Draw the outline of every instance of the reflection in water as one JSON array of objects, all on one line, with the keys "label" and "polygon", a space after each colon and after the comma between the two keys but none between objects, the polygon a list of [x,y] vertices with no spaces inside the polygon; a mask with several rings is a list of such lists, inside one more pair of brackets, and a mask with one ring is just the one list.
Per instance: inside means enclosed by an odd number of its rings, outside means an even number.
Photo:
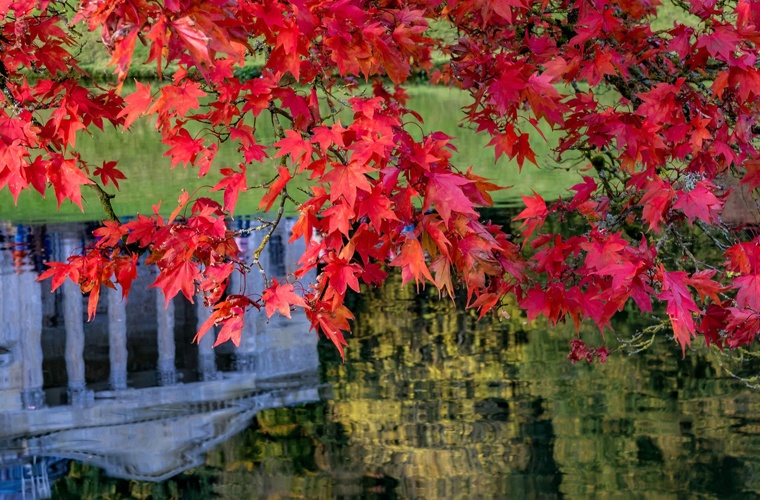
[{"label": "reflection in water", "polygon": [[[197,324],[209,311],[177,299],[172,321],[174,355],[160,358],[159,308],[148,269],[127,304],[106,300],[93,323],[84,323],[84,350],[80,358],[66,356],[67,328],[61,294],[42,293],[34,278],[34,258],[11,254],[20,248],[61,249],[66,241],[61,227],[23,228],[4,226],[0,272],[3,288],[23,291],[2,296],[0,319],[6,327],[0,333],[0,458],[7,471],[38,456],[73,458],[62,478],[50,483],[53,496],[69,498],[266,498],[270,497],[345,498],[656,497],[748,498],[760,495],[760,395],[722,374],[719,355],[701,348],[681,359],[677,346],[666,339],[634,357],[614,356],[604,365],[569,364],[566,359],[571,328],[544,329],[539,323],[527,325],[514,307],[509,321],[488,317],[480,322],[460,305],[438,300],[433,289],[417,295],[412,287],[402,288],[397,277],[386,286],[351,298],[357,317],[343,364],[332,346],[317,341],[302,317],[293,322],[258,317],[249,323],[240,348],[211,349],[212,337],[199,346],[190,343]],[[266,265],[277,273],[289,273],[301,250],[282,244],[273,246]],[[79,402],[68,396],[67,363],[82,363],[89,398]],[[647,318],[625,311],[615,333],[623,338],[646,324]],[[261,276],[237,277],[233,288],[251,293],[261,289]],[[254,235],[238,243],[249,253],[258,243]],[[161,367],[175,372],[175,380],[162,380]],[[287,227],[283,227],[280,242],[287,241]],[[746,362],[745,374],[758,368]]]},{"label": "reflection in water", "polygon": [[67,460],[60,458],[40,457],[34,457],[30,460],[13,465],[8,465],[0,471],[0,497],[4,500],[35,498],[46,498],[51,496],[51,484],[67,472]]},{"label": "reflection in water", "polygon": [[[85,226],[72,224],[33,229],[1,225],[0,282],[3,292],[0,304],[0,357],[0,402],[0,466],[18,493],[45,497],[45,488],[26,488],[30,482],[12,482],[33,465],[45,479],[53,462],[44,457],[66,457],[103,468],[111,476],[154,481],[164,480],[201,463],[206,452],[246,428],[255,414],[266,409],[318,400],[316,336],[309,332],[304,314],[286,322],[256,317],[246,345],[212,350],[213,332],[199,348],[191,344],[199,320],[203,321],[209,313],[204,307],[177,300],[166,306],[162,295],[146,287],[154,279],[150,269],[144,269],[127,304],[121,300],[119,291],[108,291],[93,322],[84,322],[84,298],[75,284],[68,282],[54,294],[42,294],[43,286],[49,290],[50,282],[38,283],[32,246],[42,250],[43,258],[60,260],[84,246]],[[295,248],[282,249],[269,258],[288,273],[288,252],[301,252]],[[217,357],[231,359],[230,365],[246,370],[218,371]],[[237,279],[240,289],[256,289]]]}]

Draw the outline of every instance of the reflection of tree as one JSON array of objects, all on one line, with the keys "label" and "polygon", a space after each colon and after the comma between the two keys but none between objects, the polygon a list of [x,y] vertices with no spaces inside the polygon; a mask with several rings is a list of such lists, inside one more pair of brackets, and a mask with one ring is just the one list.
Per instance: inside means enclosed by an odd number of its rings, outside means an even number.
[{"label": "reflection of tree", "polygon": [[187,471],[161,483],[150,482],[112,478],[105,475],[102,469],[79,462],[72,461],[68,475],[58,480],[54,485],[52,498],[67,499],[96,500],[143,499],[159,500],[178,499],[187,500],[201,500],[215,497],[214,487],[215,477],[206,467]]},{"label": "reflection of tree", "polygon": [[[702,347],[682,358],[675,354],[679,349],[672,340],[660,339],[648,349],[630,357],[618,355],[603,365],[570,364],[559,361],[567,349],[565,339],[569,332],[564,332],[556,337],[542,336],[540,342],[528,343],[526,358],[529,362],[522,366],[520,378],[532,381],[531,387],[546,398],[546,411],[555,429],[554,457],[563,475],[562,492],[571,496],[586,496],[590,494],[615,495],[625,491],[642,498],[658,494],[750,495],[760,493],[753,479],[759,465],[760,441],[749,439],[748,433],[754,433],[753,414],[760,403],[760,395],[719,374],[711,355]],[[632,329],[640,327],[632,315],[627,326]]]},{"label": "reflection of tree", "polygon": [[[755,439],[759,396],[723,375],[714,358],[701,343],[682,360],[673,340],[659,339],[649,349],[630,357],[621,352],[604,365],[570,364],[566,359],[572,324],[549,328],[536,322],[526,333],[519,314],[500,324],[492,318],[477,324],[470,314],[452,312],[449,305],[392,285],[368,294],[355,308],[359,313],[346,364],[324,363],[325,378],[332,382],[335,400],[328,403],[330,418],[344,424],[349,441],[348,460],[375,474],[396,477],[402,494],[444,494],[459,492],[519,492],[531,495],[559,492],[573,496],[628,493],[644,497],[656,494],[750,495],[760,492],[756,483],[760,442]],[[618,315],[614,333],[608,330],[606,341],[615,347],[615,336],[629,338],[651,324],[651,318],[625,310]],[[602,338],[589,325],[581,325],[584,338]]]},{"label": "reflection of tree", "polygon": [[450,301],[438,300],[433,291],[427,290],[419,295],[410,287],[402,288],[395,278],[388,286],[363,295],[361,302],[350,306],[358,313],[345,364],[324,362],[324,376],[332,385],[334,399],[327,403],[330,419],[343,424],[349,445],[338,453],[344,463],[360,464],[365,475],[394,478],[399,481],[397,492],[403,496],[424,496],[435,497],[470,493],[487,497],[506,493],[534,496],[556,494],[557,483],[552,451],[553,431],[551,422],[542,415],[542,405],[516,377],[524,360],[525,350],[518,314],[501,323],[491,316],[478,323],[475,315],[454,306]]},{"label": "reflection of tree", "polygon": [[309,497],[311,492],[329,488],[330,478],[319,471],[320,444],[316,437],[319,433],[316,429],[324,430],[324,406],[320,403],[294,408],[285,408],[266,410],[258,414],[253,424],[235,439],[224,444],[208,456],[207,463],[212,464],[220,469],[219,484],[216,490],[221,497],[230,499],[251,498]]}]

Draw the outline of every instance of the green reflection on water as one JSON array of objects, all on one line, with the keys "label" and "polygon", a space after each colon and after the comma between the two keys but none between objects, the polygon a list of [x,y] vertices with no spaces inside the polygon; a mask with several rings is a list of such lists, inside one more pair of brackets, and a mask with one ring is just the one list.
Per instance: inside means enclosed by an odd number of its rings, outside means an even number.
[{"label": "green reflection on water", "polygon": [[[119,169],[127,176],[113,201],[117,215],[151,214],[153,204],[163,199],[162,209],[167,213],[171,212],[183,188],[191,192],[200,188],[199,195],[209,196],[207,190],[219,180],[218,169],[237,166],[242,159],[231,143],[224,143],[217,154],[211,174],[203,179],[197,179],[197,169],[179,166],[172,170],[169,158],[163,156],[167,149],[151,124],[138,119],[128,132],[122,133],[107,125],[105,132],[94,131],[92,136],[80,135],[75,150],[95,168],[105,160],[117,160]],[[566,189],[579,181],[577,174],[557,169],[550,160],[549,147],[536,133],[533,141],[542,169],[528,163],[520,175],[516,165],[502,159],[495,165],[493,148],[487,146],[488,136],[458,126],[462,115],[461,108],[470,101],[468,96],[460,91],[441,87],[417,86],[409,88],[410,104],[426,121],[421,127],[426,133],[439,130],[456,137],[455,144],[459,151],[454,158],[454,164],[464,171],[471,165],[477,174],[494,179],[501,185],[515,187],[494,193],[496,202],[516,202],[521,194],[530,194],[533,189],[549,199],[566,194]],[[83,187],[84,214],[67,200],[58,212],[54,191],[48,187],[46,198],[42,199],[36,191],[20,193],[17,208],[7,189],[0,191],[0,219],[26,222],[33,221],[59,221],[90,220],[102,218],[104,214],[93,191]],[[272,163],[249,165],[248,186],[255,186],[270,180],[275,171]],[[240,214],[255,213],[264,190],[253,189],[241,195],[236,212]],[[258,120],[257,141],[266,144],[273,143],[268,114],[264,111]],[[306,180],[298,175],[295,187],[306,185]],[[408,125],[411,132],[418,130],[417,125]],[[546,129],[547,136],[551,142],[554,136]],[[219,192],[210,196],[220,200]],[[297,188],[290,191],[298,197]],[[113,194],[113,186],[105,189]]]},{"label": "green reflection on water", "polygon": [[[728,497],[745,498],[760,495],[760,395],[721,373],[714,354],[699,346],[682,359],[676,342],[664,338],[636,356],[614,355],[605,365],[571,364],[566,360],[573,325],[550,328],[539,322],[527,325],[514,308],[507,306],[512,318],[501,321],[489,316],[478,322],[474,314],[436,297],[432,289],[417,295],[412,287],[401,287],[397,275],[388,286],[352,298],[357,318],[344,365],[331,345],[322,344],[320,354],[323,381],[330,385],[329,397],[319,404],[262,411],[248,429],[209,454],[204,465],[171,480],[196,492],[200,479],[220,498],[493,498],[502,497],[637,498]],[[629,314],[615,332],[623,338],[649,323],[642,315]],[[594,331],[582,324],[583,338],[593,342]],[[99,486],[109,481],[119,485],[125,482],[98,477]],[[615,348],[615,335],[607,331],[607,342]]]}]

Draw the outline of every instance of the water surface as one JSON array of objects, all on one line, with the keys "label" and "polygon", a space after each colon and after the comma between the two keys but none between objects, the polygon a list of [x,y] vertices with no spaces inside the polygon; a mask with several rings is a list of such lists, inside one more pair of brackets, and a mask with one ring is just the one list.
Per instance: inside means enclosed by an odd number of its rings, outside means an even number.
[{"label": "water surface", "polygon": [[[343,364],[331,344],[317,340],[303,317],[252,320],[242,347],[220,346],[209,360],[207,348],[190,343],[203,312],[183,299],[174,300],[171,333],[174,349],[169,365],[158,338],[166,335],[166,315],[154,292],[137,291],[152,280],[148,267],[120,317],[105,302],[93,323],[82,323],[84,337],[81,361],[66,351],[71,327],[63,315],[64,293],[48,294],[49,282],[35,283],[42,253],[52,256],[86,240],[85,224],[31,226],[3,223],[0,257],[1,312],[0,393],[0,494],[29,486],[36,477],[38,497],[69,498],[492,498],[501,497],[752,498],[760,494],[760,394],[728,375],[721,364],[745,375],[756,373],[756,363],[735,363],[695,342],[695,349],[682,359],[679,346],[664,336],[650,348],[631,356],[618,351],[604,365],[572,364],[566,359],[574,328],[526,322],[515,307],[508,307],[509,320],[488,316],[480,321],[460,304],[438,299],[436,291],[402,287],[396,275],[387,286],[349,298],[357,317]],[[126,388],[113,389],[111,374],[121,369],[108,357],[115,315],[126,323]],[[625,310],[605,340],[613,349],[651,321]],[[299,251],[282,244],[284,232],[265,256],[274,273],[287,273]],[[85,380],[82,392],[72,391],[69,368],[81,362]],[[605,341],[587,324],[581,327],[585,341]],[[250,252],[253,240],[239,243]],[[30,340],[37,338],[39,354]]]}]

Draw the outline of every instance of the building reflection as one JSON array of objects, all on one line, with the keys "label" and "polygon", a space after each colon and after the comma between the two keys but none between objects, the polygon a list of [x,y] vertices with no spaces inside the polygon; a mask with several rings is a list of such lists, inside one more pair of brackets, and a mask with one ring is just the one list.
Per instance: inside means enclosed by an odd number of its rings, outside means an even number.
[{"label": "building reflection", "polygon": [[[112,476],[159,481],[201,463],[204,452],[245,428],[257,411],[318,400],[318,368],[317,339],[303,314],[294,313],[292,320],[276,317],[269,320],[254,310],[248,316],[242,342],[237,349],[229,343],[213,349],[214,334],[210,331],[198,345],[191,342],[198,327],[211,313],[198,299],[194,305],[179,296],[166,307],[162,293],[146,287],[155,279],[155,269],[142,268],[126,302],[121,299],[121,290],[105,290],[94,321],[85,321],[84,297],[75,284],[68,282],[54,293],[50,293],[50,281],[36,282],[44,260],[62,260],[84,247],[89,230],[84,223],[28,227],[0,223],[0,368],[0,468],[0,479],[17,477],[32,464],[57,463],[46,457],[72,458],[102,467]],[[286,243],[293,221],[283,221],[263,259],[272,276],[282,277],[291,272],[304,249]],[[235,276],[230,285],[232,293],[255,293],[263,288],[263,279],[258,272],[245,276]],[[255,233],[237,242],[249,260],[263,235]]]}]

